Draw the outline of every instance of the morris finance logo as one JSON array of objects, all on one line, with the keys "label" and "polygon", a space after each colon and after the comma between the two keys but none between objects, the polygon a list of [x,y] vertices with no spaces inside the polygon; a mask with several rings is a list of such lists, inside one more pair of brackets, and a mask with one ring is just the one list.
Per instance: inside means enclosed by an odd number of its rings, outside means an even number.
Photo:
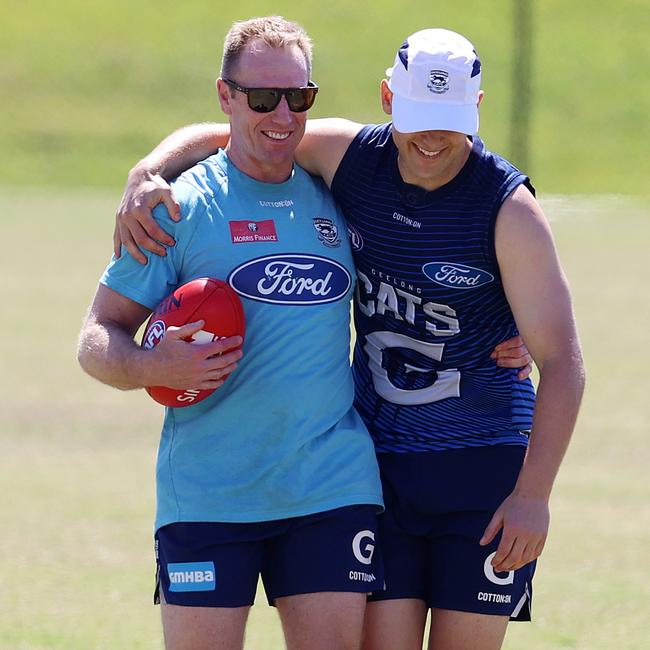
[{"label": "morris finance logo", "polygon": [[303,305],[323,304],[338,301],[346,295],[351,286],[351,277],[346,268],[334,260],[314,255],[280,254],[254,259],[236,268],[228,277],[228,282],[238,294],[253,300],[274,304]]},{"label": "morris finance logo", "polygon": [[473,289],[490,283],[494,280],[494,276],[488,272],[474,267],[446,262],[431,262],[423,265],[422,270],[425,275],[434,282],[442,286],[457,289]]},{"label": "morris finance logo", "polygon": [[233,244],[267,242],[277,242],[278,238],[274,221],[270,220],[258,221],[241,220],[237,221],[229,221],[229,226],[231,234],[231,240]]}]

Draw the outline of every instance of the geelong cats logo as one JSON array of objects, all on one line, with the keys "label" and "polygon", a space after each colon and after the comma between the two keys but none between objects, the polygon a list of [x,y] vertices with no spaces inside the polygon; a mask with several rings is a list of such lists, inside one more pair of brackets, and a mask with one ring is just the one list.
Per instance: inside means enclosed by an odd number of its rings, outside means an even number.
[{"label": "geelong cats logo", "polygon": [[449,74],[442,70],[430,70],[429,81],[427,86],[430,91],[437,94],[441,94],[447,92],[449,89]]},{"label": "geelong cats logo", "polygon": [[319,217],[313,219],[313,224],[318,233],[318,239],[326,246],[332,248],[341,246],[341,240],[338,231],[337,225],[330,219]]}]

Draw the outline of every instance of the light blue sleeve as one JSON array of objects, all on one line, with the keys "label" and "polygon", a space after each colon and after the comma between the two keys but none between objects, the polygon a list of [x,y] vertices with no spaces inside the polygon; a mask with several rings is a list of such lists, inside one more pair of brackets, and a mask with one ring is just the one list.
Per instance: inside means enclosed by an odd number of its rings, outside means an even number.
[{"label": "light blue sleeve", "polygon": [[157,205],[152,212],[159,225],[176,240],[175,246],[167,248],[167,255],[162,257],[141,248],[147,259],[147,264],[143,265],[136,261],[123,246],[120,259],[113,257],[100,279],[100,283],[128,298],[152,310],[178,286],[184,252],[191,239],[198,222],[197,217],[205,211],[205,205],[200,196],[190,184],[182,182],[173,183],[174,194],[181,207],[181,221],[177,222],[172,220],[166,207],[162,204]]}]

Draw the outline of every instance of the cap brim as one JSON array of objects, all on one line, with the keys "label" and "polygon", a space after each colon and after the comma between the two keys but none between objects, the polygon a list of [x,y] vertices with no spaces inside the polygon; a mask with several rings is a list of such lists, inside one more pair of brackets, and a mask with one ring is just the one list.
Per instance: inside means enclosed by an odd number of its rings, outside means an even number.
[{"label": "cap brim", "polygon": [[397,131],[407,133],[432,130],[444,130],[458,132],[468,135],[477,135],[479,126],[479,120],[478,107],[474,104],[459,104],[416,101],[406,99],[394,93],[392,99],[392,119],[394,127]]}]

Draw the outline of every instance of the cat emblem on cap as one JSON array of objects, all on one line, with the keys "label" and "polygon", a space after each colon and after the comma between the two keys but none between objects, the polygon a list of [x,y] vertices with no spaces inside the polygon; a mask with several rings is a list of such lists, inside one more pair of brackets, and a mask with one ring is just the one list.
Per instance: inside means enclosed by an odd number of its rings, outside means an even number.
[{"label": "cat emblem on cap", "polygon": [[427,86],[430,91],[437,94],[441,94],[447,92],[449,89],[449,74],[442,70],[430,70],[429,81]]}]

